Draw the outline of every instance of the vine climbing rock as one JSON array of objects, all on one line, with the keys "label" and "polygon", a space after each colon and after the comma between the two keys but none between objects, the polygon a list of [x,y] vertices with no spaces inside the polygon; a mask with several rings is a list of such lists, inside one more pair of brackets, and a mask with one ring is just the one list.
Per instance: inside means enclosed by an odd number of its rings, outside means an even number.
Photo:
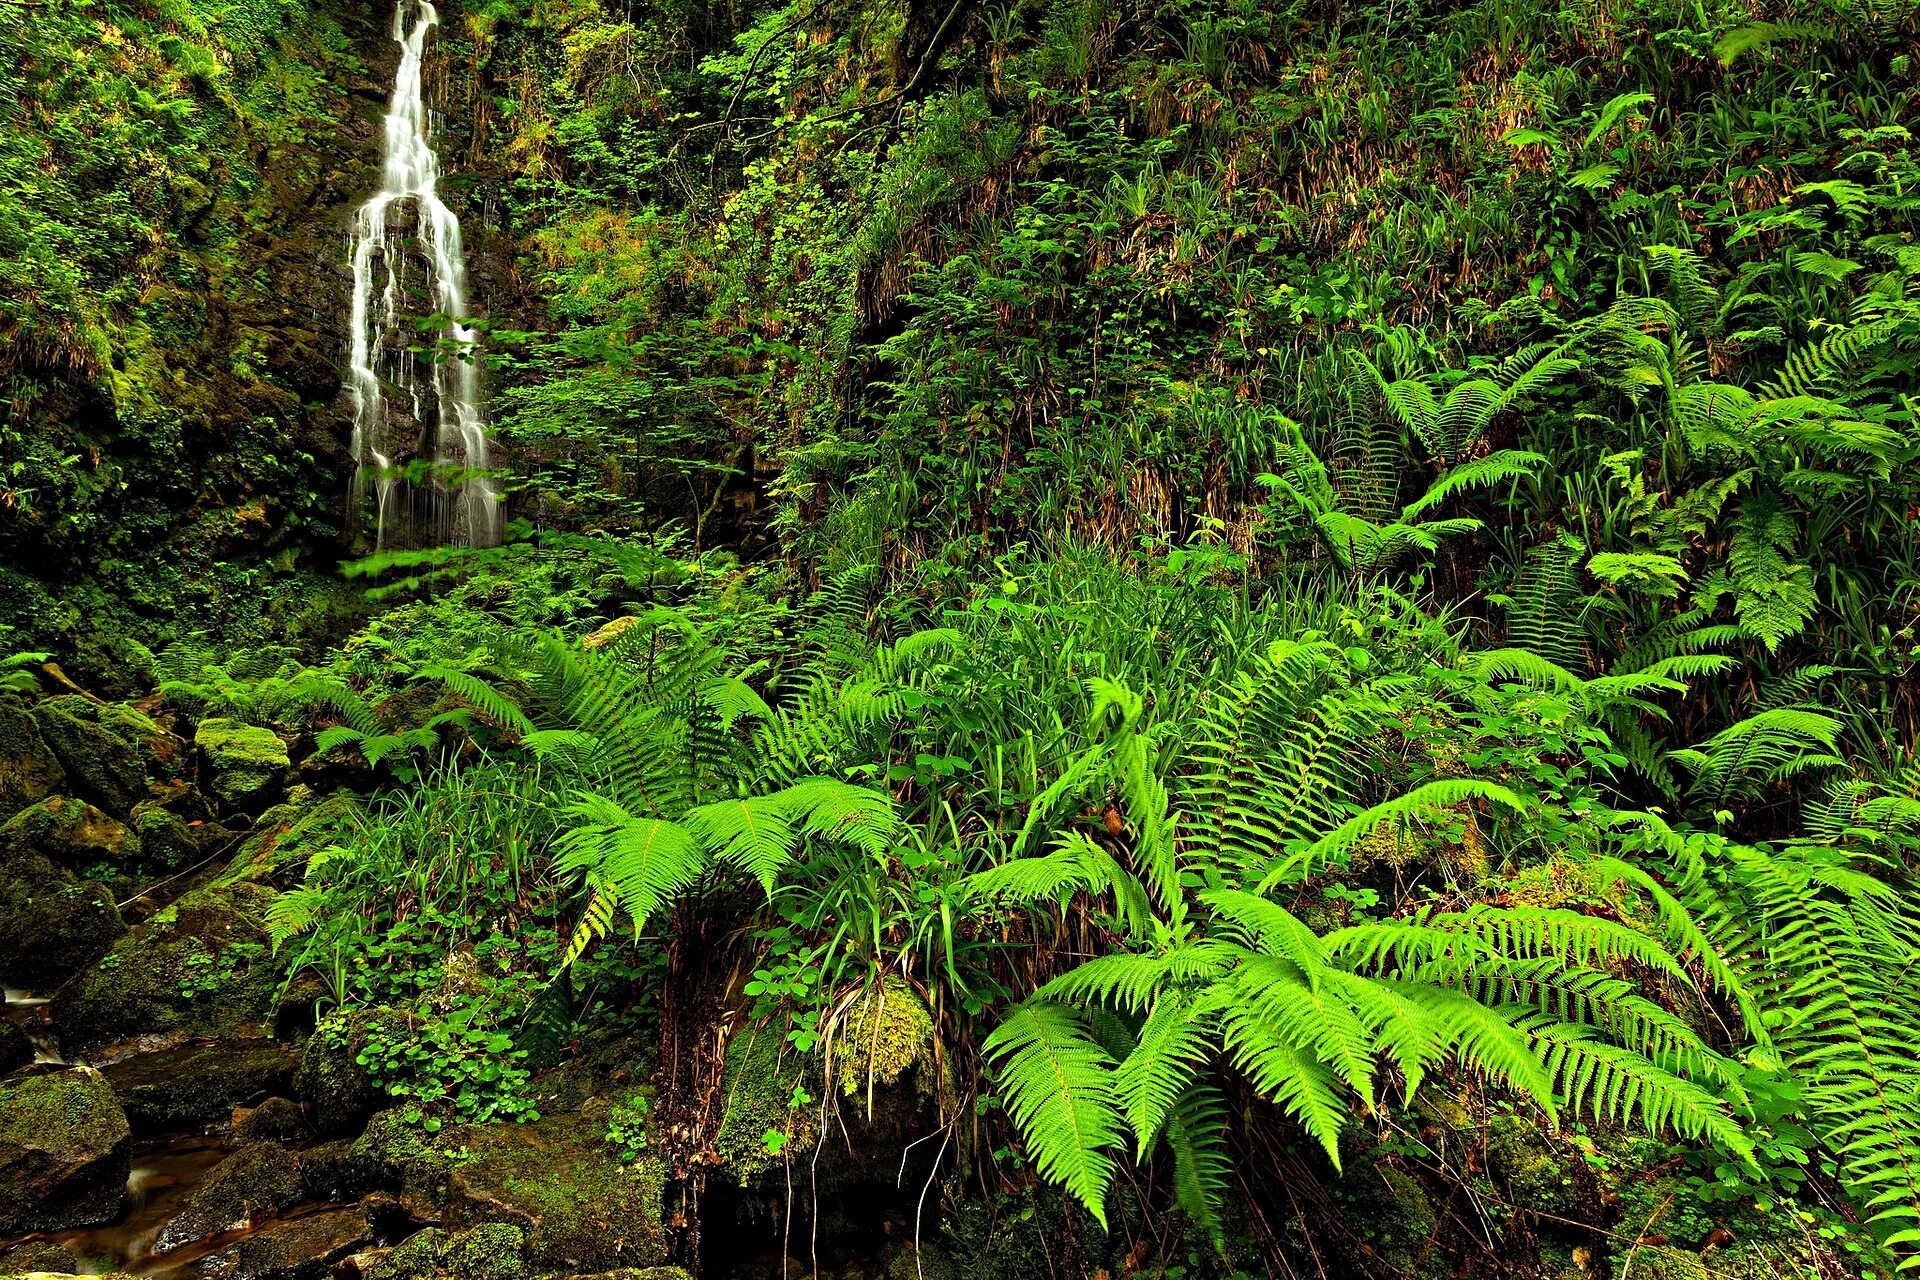
[{"label": "vine climbing rock", "polygon": [[83,1067],[22,1073],[0,1083],[0,1235],[57,1230],[112,1221],[121,1213],[131,1162],[131,1132],[110,1084],[96,1071]]},{"label": "vine climbing rock", "polygon": [[286,745],[272,730],[221,717],[211,717],[199,723],[193,739],[212,773],[211,790],[226,802],[239,808],[259,800],[278,784],[292,765]]}]

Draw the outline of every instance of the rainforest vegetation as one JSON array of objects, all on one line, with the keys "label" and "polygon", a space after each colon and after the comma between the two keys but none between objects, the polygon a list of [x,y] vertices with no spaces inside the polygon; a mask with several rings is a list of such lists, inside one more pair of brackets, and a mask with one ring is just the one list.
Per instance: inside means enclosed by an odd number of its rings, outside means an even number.
[{"label": "rainforest vegetation", "polygon": [[[0,1275],[112,1273],[233,1280],[1424,1278],[1888,1280],[1920,1266],[1920,316],[1920,7],[1894,0],[444,0],[249,0],[0,0],[0,981]],[[453,384],[479,388],[490,451],[371,457],[368,397],[420,407]],[[448,220],[353,222],[385,181],[411,64]],[[479,495],[499,525],[395,520],[389,498],[423,509]],[[350,257],[355,225],[389,228],[372,294]],[[430,259],[451,243],[465,291],[434,292]],[[366,306],[392,321],[354,384]]]}]

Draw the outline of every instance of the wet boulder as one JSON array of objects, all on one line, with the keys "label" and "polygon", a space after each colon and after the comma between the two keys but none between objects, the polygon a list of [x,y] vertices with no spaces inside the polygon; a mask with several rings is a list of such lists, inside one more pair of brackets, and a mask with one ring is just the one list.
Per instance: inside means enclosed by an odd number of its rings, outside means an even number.
[{"label": "wet boulder", "polygon": [[369,1156],[358,1150],[353,1140],[337,1139],[307,1148],[300,1154],[300,1173],[305,1197],[320,1201],[350,1201],[362,1198],[381,1188],[386,1181],[378,1164]]},{"label": "wet boulder", "polygon": [[131,1162],[131,1131],[112,1089],[98,1072],[80,1067],[20,1073],[0,1083],[0,1235],[65,1229],[112,1221],[121,1213]]},{"label": "wet boulder", "polygon": [[0,695],[0,818],[61,790],[66,782],[65,771],[41,735],[24,701],[13,695]]},{"label": "wet boulder", "polygon": [[270,962],[265,916],[277,892],[254,883],[215,884],[188,893],[117,942],[97,963],[63,987],[54,997],[54,1016],[69,1047],[89,1048],[138,1035],[172,1040],[256,1033],[271,1014],[277,974]]},{"label": "wet boulder", "polygon": [[292,765],[285,743],[271,730],[222,717],[210,717],[199,724],[194,739],[212,775],[211,791],[231,805],[242,808],[261,800],[276,788]]},{"label": "wet boulder", "polygon": [[34,989],[58,982],[96,959],[127,931],[111,891],[102,883],[74,876],[35,852],[0,859],[0,980]]},{"label": "wet boulder", "polygon": [[80,870],[102,865],[117,869],[139,856],[141,841],[127,826],[90,803],[66,796],[51,796],[23,809],[0,827],[0,863],[38,854],[69,869]]},{"label": "wet boulder", "polygon": [[217,1165],[191,1193],[184,1209],[161,1229],[155,1246],[162,1253],[236,1229],[247,1227],[257,1220],[271,1217],[299,1202],[303,1195],[298,1166],[294,1153],[276,1143],[262,1142],[245,1145]]},{"label": "wet boulder", "polygon": [[[253,1037],[194,1041],[153,1052],[132,1054],[113,1061],[102,1070],[119,1095],[133,1130],[143,1133],[202,1127],[230,1118],[234,1108],[265,1099],[288,1088],[299,1056],[296,1047],[277,1041]],[[262,1137],[292,1136],[262,1133]]]},{"label": "wet boulder", "polygon": [[270,1096],[254,1107],[237,1109],[231,1114],[234,1141],[244,1143],[262,1141],[297,1142],[309,1136],[309,1129],[304,1114],[298,1104],[283,1096]]},{"label": "wet boulder", "polygon": [[201,1267],[206,1273],[219,1275],[224,1280],[322,1280],[331,1274],[334,1265],[368,1243],[369,1233],[364,1216],[357,1208],[345,1207],[273,1223],[214,1255]]}]

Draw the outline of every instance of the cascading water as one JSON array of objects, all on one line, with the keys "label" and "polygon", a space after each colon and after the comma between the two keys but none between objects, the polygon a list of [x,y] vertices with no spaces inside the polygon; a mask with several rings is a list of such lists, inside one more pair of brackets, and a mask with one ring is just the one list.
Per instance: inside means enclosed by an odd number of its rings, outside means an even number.
[{"label": "cascading water", "polygon": [[[370,514],[379,545],[404,526],[437,539],[484,546],[499,540],[499,497],[486,471],[489,459],[474,328],[462,323],[468,304],[460,223],[436,193],[440,172],[423,95],[423,55],[428,34],[438,23],[438,12],[430,0],[398,0],[391,31],[402,52],[385,123],[385,162],[382,189],[360,207],[355,220],[349,258],[352,273],[350,385],[354,408],[355,507]],[[448,318],[439,336],[452,356],[431,360],[426,378],[412,350],[408,301],[409,234],[425,266],[428,309]],[[409,460],[430,459],[430,484],[419,494],[407,479]],[[411,205],[411,227],[394,228]],[[424,500],[425,512],[414,511],[416,496]]]}]

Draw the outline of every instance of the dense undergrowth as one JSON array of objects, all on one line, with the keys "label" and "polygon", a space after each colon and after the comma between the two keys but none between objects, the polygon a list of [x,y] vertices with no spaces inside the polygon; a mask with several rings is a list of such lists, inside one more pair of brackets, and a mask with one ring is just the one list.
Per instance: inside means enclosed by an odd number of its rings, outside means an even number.
[{"label": "dense undergrowth", "polygon": [[[320,987],[378,1085],[421,1130],[536,1117],[540,1072],[614,1050],[652,1090],[609,1123],[610,1143],[664,1160],[695,1219],[702,1189],[728,1175],[782,1207],[836,1131],[909,1096],[920,1160],[912,1229],[964,1274],[1890,1276],[1920,1257],[1915,609],[1915,396],[1920,326],[1914,10],[1899,3],[1119,3],[682,5],[503,0],[451,9],[433,61],[448,166],[516,237],[527,311],[493,326],[489,358],[515,532],[501,548],[388,551],[350,566],[373,598],[350,623],[322,609],[192,635],[146,599],[138,675],[175,714],[269,725],[307,752],[324,834],[285,847],[269,923],[278,975]],[[166,348],[140,317],[161,286],[181,291],[179,192],[224,182],[229,216],[248,178],[205,173],[206,115],[285,129],[322,5],[266,17],[59,5],[57,24],[5,27],[7,47],[125,100],[126,113],[82,123],[53,94],[1,153],[8,435],[0,533],[15,560],[117,553],[89,481],[46,415],[84,389],[122,451],[155,429],[118,367]],[[310,540],[328,496],[239,475],[229,496],[275,490],[278,538]],[[249,92],[193,59],[259,28]],[[17,627],[72,659],[74,623]],[[58,205],[104,189],[109,218]],[[131,152],[152,169],[87,175]]]}]

